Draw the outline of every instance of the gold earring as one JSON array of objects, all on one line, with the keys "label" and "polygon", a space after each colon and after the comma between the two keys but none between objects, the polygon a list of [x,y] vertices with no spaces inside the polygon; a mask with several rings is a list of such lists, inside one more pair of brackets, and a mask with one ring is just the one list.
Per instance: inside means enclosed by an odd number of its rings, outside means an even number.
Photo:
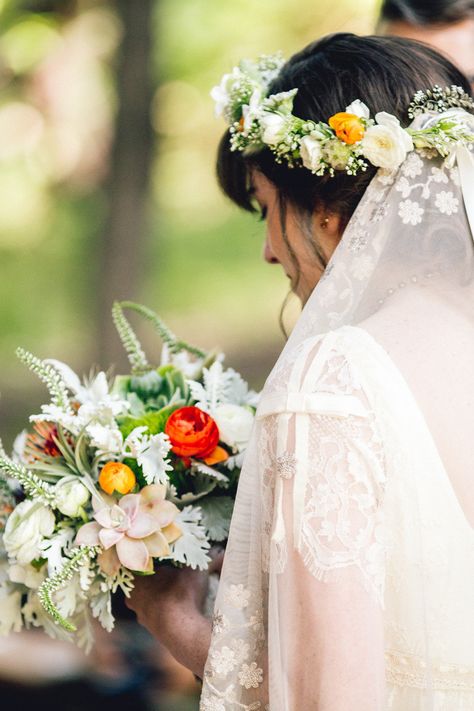
[{"label": "gold earring", "polygon": [[320,226],[322,229],[326,229],[328,227],[329,219],[327,216],[325,219],[320,222]]}]

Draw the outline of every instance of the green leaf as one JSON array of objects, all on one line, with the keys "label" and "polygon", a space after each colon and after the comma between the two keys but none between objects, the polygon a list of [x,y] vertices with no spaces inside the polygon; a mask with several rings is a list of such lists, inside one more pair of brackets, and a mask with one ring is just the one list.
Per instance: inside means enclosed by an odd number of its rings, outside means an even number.
[{"label": "green leaf", "polygon": [[32,560],[30,564],[31,564],[33,568],[38,571],[43,567],[46,562],[47,564],[47,559],[45,558],[37,558],[39,559]]},{"label": "green leaf", "polygon": [[172,413],[181,406],[174,404],[163,408],[155,412],[149,412],[141,417],[135,417],[127,416],[120,419],[119,428],[125,439],[136,427],[146,426],[150,434],[157,434],[164,431],[166,423]]},{"label": "green leaf", "polygon": [[175,370],[175,366],[171,365],[172,364],[169,364],[161,366],[157,369],[158,374],[163,377],[167,374],[165,373],[171,372]]},{"label": "green leaf", "polygon": [[206,530],[208,537],[212,540],[218,542],[224,541],[228,538],[234,503],[233,499],[227,496],[213,497],[208,497],[200,501],[202,516],[201,521]]}]

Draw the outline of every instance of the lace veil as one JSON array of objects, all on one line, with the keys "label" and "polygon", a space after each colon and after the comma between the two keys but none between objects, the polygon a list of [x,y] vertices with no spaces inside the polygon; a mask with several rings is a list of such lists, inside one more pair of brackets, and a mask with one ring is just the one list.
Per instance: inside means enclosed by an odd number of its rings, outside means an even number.
[{"label": "lace veil", "polygon": [[[379,170],[369,186],[266,383],[242,473],[213,619],[213,635],[203,683],[201,710],[356,711],[470,709],[474,708],[474,507],[471,482],[474,451],[474,152],[460,145],[446,160],[419,151],[410,153],[397,171]],[[414,119],[418,129],[441,116],[426,113]],[[459,109],[450,109],[463,117],[474,128],[474,117]]]}]

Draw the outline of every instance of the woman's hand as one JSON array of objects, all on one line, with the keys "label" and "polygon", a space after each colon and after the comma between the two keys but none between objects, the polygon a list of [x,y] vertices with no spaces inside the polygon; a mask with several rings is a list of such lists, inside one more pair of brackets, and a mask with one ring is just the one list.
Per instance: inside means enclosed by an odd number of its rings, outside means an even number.
[{"label": "woman's hand", "polygon": [[152,635],[165,645],[176,659],[198,676],[202,678],[209,648],[211,633],[211,622],[202,613],[208,589],[210,573],[219,571],[222,564],[223,553],[212,552],[214,557],[207,571],[192,570],[188,568],[178,569],[170,567],[159,568],[155,574],[150,576],[136,576],[135,585],[130,597],[126,601],[127,606],[134,611],[140,624],[147,628]]}]

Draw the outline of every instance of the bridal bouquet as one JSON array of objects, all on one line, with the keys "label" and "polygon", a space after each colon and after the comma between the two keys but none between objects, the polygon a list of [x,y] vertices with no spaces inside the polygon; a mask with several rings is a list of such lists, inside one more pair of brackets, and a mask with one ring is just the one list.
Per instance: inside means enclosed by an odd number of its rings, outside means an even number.
[{"label": "bridal bouquet", "polygon": [[[92,643],[91,615],[109,632],[114,624],[110,597],[120,588],[127,596],[133,587],[134,576],[152,574],[165,564],[207,569],[210,544],[226,540],[241,463],[253,423],[258,397],[235,371],[222,365],[223,356],[206,353],[177,339],[151,309],[125,301],[114,305],[113,318],[131,365],[131,373],[110,378],[103,371],[83,381],[66,365],[56,360],[41,360],[20,348],[17,355],[46,384],[51,398],[31,420],[33,429],[18,436],[10,458],[0,446],[0,580],[0,634],[32,626],[41,627],[53,637],[70,638],[75,631],[78,644],[89,649]],[[124,312],[125,307],[139,313],[153,324],[164,343],[160,367],[151,366]]]}]

